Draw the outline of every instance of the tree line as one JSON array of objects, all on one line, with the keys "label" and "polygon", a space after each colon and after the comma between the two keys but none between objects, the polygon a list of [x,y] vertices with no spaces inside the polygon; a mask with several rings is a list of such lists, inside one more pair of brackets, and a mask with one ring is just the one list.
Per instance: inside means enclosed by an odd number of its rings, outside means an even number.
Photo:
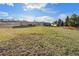
[{"label": "tree line", "polygon": [[60,19],[54,22],[54,24],[57,24],[57,26],[79,26],[79,16],[76,14],[72,14],[74,15],[69,16],[71,17],[67,16],[66,18],[64,23],[64,21]]}]

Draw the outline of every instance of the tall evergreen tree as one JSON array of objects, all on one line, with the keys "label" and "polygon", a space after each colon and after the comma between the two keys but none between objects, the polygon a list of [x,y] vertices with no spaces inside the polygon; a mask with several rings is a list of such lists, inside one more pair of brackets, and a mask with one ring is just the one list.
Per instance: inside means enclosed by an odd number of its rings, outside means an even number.
[{"label": "tall evergreen tree", "polygon": [[58,25],[59,26],[63,26],[64,24],[64,22],[60,19],[59,18],[57,26]]},{"label": "tall evergreen tree", "polygon": [[58,24],[58,21],[57,20],[52,23],[57,24]]},{"label": "tall evergreen tree", "polygon": [[69,16],[67,16],[65,22],[65,26],[68,26],[69,24]]}]

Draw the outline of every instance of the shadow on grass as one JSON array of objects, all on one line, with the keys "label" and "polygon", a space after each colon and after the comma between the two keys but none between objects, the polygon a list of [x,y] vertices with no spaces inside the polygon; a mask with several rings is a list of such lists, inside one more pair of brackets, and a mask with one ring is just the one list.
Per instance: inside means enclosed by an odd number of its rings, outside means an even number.
[{"label": "shadow on grass", "polygon": [[14,26],[11,28],[24,28],[31,27],[35,27],[35,25],[31,25],[25,26],[26,25],[23,25],[19,26]]}]

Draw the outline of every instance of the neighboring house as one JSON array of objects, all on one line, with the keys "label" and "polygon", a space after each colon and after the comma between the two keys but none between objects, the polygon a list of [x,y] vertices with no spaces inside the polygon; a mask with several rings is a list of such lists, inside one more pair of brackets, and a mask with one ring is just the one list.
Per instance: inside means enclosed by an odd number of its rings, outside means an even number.
[{"label": "neighboring house", "polygon": [[42,24],[45,26],[51,26],[51,23],[45,22]]},{"label": "neighboring house", "polygon": [[58,25],[54,23],[53,23],[50,25],[56,27]]}]

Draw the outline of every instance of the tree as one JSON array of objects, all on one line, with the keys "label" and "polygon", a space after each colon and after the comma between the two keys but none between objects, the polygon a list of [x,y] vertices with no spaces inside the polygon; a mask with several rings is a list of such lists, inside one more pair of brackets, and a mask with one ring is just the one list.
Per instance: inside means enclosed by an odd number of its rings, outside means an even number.
[{"label": "tree", "polygon": [[77,17],[76,26],[79,26],[79,16]]},{"label": "tree", "polygon": [[64,24],[64,22],[60,19],[59,18],[57,26],[58,25],[59,26],[63,26]]},{"label": "tree", "polygon": [[76,21],[78,16],[75,14],[74,13],[71,17],[72,20]]},{"label": "tree", "polygon": [[67,16],[65,22],[65,26],[69,26],[69,16]]},{"label": "tree", "polygon": [[79,22],[79,15],[77,19]]},{"label": "tree", "polygon": [[4,21],[4,19],[0,19],[0,21]]},{"label": "tree", "polygon": [[78,17],[76,14],[73,14],[70,19],[70,25],[72,26],[76,26]]},{"label": "tree", "polygon": [[58,21],[57,20],[52,23],[57,24],[58,24]]},{"label": "tree", "polygon": [[75,14],[73,14],[69,19],[68,15],[65,21],[65,26],[79,26],[79,16]]}]

